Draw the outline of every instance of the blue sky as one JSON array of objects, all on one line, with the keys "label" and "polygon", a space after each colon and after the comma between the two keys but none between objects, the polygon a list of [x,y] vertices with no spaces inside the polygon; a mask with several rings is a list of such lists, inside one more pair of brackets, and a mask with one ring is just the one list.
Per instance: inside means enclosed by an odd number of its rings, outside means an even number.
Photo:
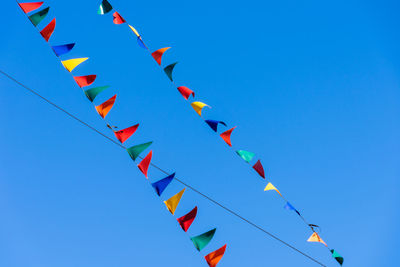
[{"label": "blue sky", "polygon": [[[213,108],[204,112],[205,118],[223,120],[230,126],[238,126],[232,136],[234,147],[255,152],[262,160],[268,177],[310,222],[322,226],[321,235],[327,243],[345,257],[345,266],[397,266],[396,251],[400,219],[398,208],[399,198],[399,78],[400,72],[398,1],[338,1],[331,3],[316,1],[167,1],[116,1],[111,2],[127,21],[136,27],[152,50],[167,46],[173,47],[163,58],[164,64],[179,61],[174,73],[177,83],[193,89],[198,100],[208,103]],[[227,243],[229,248],[219,266],[318,266],[189,191],[186,192],[176,214],[180,217],[195,205],[199,207],[198,217],[188,233],[193,236],[217,226],[217,234],[202,255],[198,253],[124,151],[54,109],[5,78],[0,77],[0,213],[0,266],[14,267],[119,266],[207,266],[201,256]],[[145,51],[138,47],[134,37],[124,25],[113,25],[111,15],[101,16],[96,14],[100,1],[46,1],[52,10],[40,28],[56,16],[58,24],[50,42],[54,44],[77,42],[76,48],[64,58],[89,56],[90,60],[76,68],[75,75],[98,74],[97,85],[111,85],[111,89],[100,96],[96,104],[117,93],[117,103],[107,118],[121,129],[140,122],[139,129],[126,145],[153,140],[153,162],[221,202],[329,266],[338,266],[324,246],[305,242],[310,233],[295,214],[282,208],[285,204],[275,194],[263,192],[265,183],[208,128],[179,94]],[[101,130],[108,132],[101,119],[41,37],[13,1],[5,1],[1,18],[0,68]],[[174,182],[166,191],[162,201],[183,187]],[[149,173],[153,180],[164,178],[162,174],[152,169]]]}]

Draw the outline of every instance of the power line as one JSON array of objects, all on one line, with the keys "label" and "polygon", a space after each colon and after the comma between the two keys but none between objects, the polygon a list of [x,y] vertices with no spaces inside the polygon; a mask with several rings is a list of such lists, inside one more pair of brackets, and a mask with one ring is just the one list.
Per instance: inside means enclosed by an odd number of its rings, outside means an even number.
[{"label": "power line", "polygon": [[[215,200],[193,187],[178,178],[173,178],[178,182],[187,187],[193,191],[226,211],[246,223],[264,233],[288,247],[311,260],[316,263],[322,266],[328,267],[311,256],[284,241],[275,235],[269,232],[260,226],[240,215],[236,212],[232,210]],[[23,88],[37,96],[46,102],[80,123],[115,144],[124,149],[128,149],[126,147],[111,138],[69,112],[55,103],[51,101],[32,89],[20,82],[15,78],[0,69],[0,73]],[[151,166],[157,169],[167,175],[171,175],[169,173],[158,166],[152,163],[151,162]],[[139,158],[143,158],[139,156]]]}]

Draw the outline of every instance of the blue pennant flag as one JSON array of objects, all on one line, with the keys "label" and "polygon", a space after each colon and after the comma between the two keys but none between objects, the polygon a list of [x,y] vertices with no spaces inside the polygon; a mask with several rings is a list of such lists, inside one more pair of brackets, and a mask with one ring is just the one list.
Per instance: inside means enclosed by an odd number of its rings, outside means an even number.
[{"label": "blue pennant flag", "polygon": [[60,56],[67,53],[72,50],[73,46],[74,48],[75,43],[71,43],[71,44],[60,45],[56,46],[52,46],[52,48],[54,52],[57,56]]},{"label": "blue pennant flag", "polygon": [[158,195],[158,196],[162,196],[161,195],[166,188],[174,178],[175,174],[175,172],[167,177],[160,180],[154,183],[152,183],[152,185]]},{"label": "blue pennant flag", "polygon": [[210,120],[205,120],[206,123],[216,132],[217,132],[217,128],[219,123],[225,125],[223,126],[227,126],[224,122],[220,121]]}]

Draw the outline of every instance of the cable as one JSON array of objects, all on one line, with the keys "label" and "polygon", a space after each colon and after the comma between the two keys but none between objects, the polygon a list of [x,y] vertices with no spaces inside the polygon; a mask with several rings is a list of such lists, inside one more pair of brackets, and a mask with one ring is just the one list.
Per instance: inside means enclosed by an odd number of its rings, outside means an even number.
[{"label": "cable", "polygon": [[[242,216],[215,200],[179,179],[177,178],[173,178],[178,182],[192,190],[194,192],[205,198],[234,216],[264,233],[288,247],[311,260],[316,263],[322,266],[327,267],[327,266],[315,259],[309,255],[286,242],[281,239],[280,238]],[[0,69],[0,73],[23,88],[37,96],[49,104],[66,114],[70,117],[102,136],[113,143],[126,150],[126,147],[109,137],[92,126],[77,117],[53,102],[41,95],[39,93],[20,82],[16,79],[10,75]],[[167,175],[169,175],[169,173],[151,162],[151,166],[157,169]],[[139,158],[143,158],[139,156]]]}]

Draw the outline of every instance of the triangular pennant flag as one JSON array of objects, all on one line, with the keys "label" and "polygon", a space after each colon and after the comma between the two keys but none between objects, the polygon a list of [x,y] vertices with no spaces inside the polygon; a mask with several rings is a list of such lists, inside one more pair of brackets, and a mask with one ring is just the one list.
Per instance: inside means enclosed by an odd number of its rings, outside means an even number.
[{"label": "triangular pennant flag", "polygon": [[191,105],[194,110],[201,116],[202,110],[205,106],[210,107],[211,109],[211,107],[204,103],[200,102],[192,102]]},{"label": "triangular pennant flag", "polygon": [[216,231],[216,228],[202,234],[191,238],[192,241],[197,250],[200,251],[211,241]]},{"label": "triangular pennant flag", "polygon": [[164,202],[167,208],[171,213],[173,216],[174,214],[176,209],[179,203],[186,188],[184,188],[184,189]]},{"label": "triangular pennant flag", "polygon": [[232,131],[236,128],[236,126],[226,131],[221,134],[220,135],[221,138],[230,146],[232,146],[230,138],[231,138]]},{"label": "triangular pennant flag", "polygon": [[177,220],[181,227],[186,233],[193,222],[197,214],[197,205],[194,209],[185,215],[177,219]]},{"label": "triangular pennant flag", "polygon": [[113,132],[118,140],[122,143],[123,143],[133,135],[139,126],[139,124],[136,124],[136,125],[117,131]]},{"label": "triangular pennant flag", "polygon": [[127,151],[131,158],[135,161],[138,156],[153,143],[151,142],[153,141],[149,142],[133,146],[127,149]]},{"label": "triangular pennant flag", "polygon": [[292,205],[288,202],[287,202],[284,207],[284,208],[288,210],[292,210],[296,212],[300,217],[301,215],[297,209],[295,209],[293,205]]},{"label": "triangular pennant flag", "polygon": [[126,22],[118,12],[114,12],[113,15],[113,20],[114,24],[122,24]]},{"label": "triangular pennant flag", "polygon": [[74,76],[74,79],[78,85],[78,86],[82,88],[90,85],[95,81],[96,77],[96,75],[88,75],[84,76]]},{"label": "triangular pennant flag", "polygon": [[99,115],[103,118],[107,117],[106,116],[109,112],[113,106],[115,102],[116,98],[116,95],[115,95],[103,103],[95,107]]},{"label": "triangular pennant flag", "polygon": [[54,31],[56,24],[56,19],[54,18],[40,33],[44,39],[48,42],[50,38]]},{"label": "triangular pennant flag", "polygon": [[148,49],[146,45],[144,43],[140,35],[139,37],[138,35],[137,39],[138,45],[143,48],[146,49]]},{"label": "triangular pennant flag", "polygon": [[90,101],[93,102],[97,95],[106,89],[110,87],[111,86],[103,86],[99,87],[96,87],[89,89],[85,91],[84,90],[85,94]]},{"label": "triangular pennant flag", "polygon": [[130,28],[134,33],[138,38],[140,36],[137,30],[132,26],[128,24],[128,25]]},{"label": "triangular pennant flag", "polygon": [[181,86],[177,88],[178,90],[185,99],[186,99],[187,101],[191,94],[194,98],[195,97],[195,93],[190,89],[184,86]]},{"label": "triangular pennant flag", "polygon": [[111,5],[107,0],[103,0],[99,8],[97,13],[101,15],[103,15],[111,11],[112,10],[112,6]]},{"label": "triangular pennant flag", "polygon": [[318,242],[323,244],[327,247],[328,247],[327,245],[320,237],[315,231],[309,238],[307,241],[308,242]]},{"label": "triangular pennant flag", "polygon": [[45,18],[49,11],[50,7],[48,7],[44,9],[33,14],[29,16],[29,18],[33,25],[36,26]]},{"label": "triangular pennant flag", "polygon": [[165,47],[167,48],[162,48],[152,53],[152,56],[159,65],[161,65],[161,61],[162,57],[165,52],[166,51],[172,47]]},{"label": "triangular pennant flag", "polygon": [[339,253],[338,254],[336,250],[332,249],[333,250],[330,250],[332,254],[332,257],[335,258],[336,261],[341,265],[343,264],[344,260],[344,259]]},{"label": "triangular pennant flag", "polygon": [[164,71],[170,80],[173,81],[172,73],[175,66],[178,62],[174,62],[176,63],[173,63],[169,65],[164,68]]},{"label": "triangular pennant flag", "polygon": [[32,2],[28,3],[18,3],[18,4],[20,7],[24,12],[24,13],[28,13],[39,8],[44,3],[42,2]]},{"label": "triangular pennant flag", "polygon": [[87,57],[85,58],[77,58],[61,61],[61,62],[66,69],[70,72],[79,65],[88,59]]},{"label": "triangular pennant flag", "polygon": [[262,165],[259,159],[253,167],[253,169],[257,171],[257,172],[261,177],[265,179],[265,173]]},{"label": "triangular pennant flag", "polygon": [[70,43],[72,44],[60,45],[56,46],[52,46],[52,48],[54,52],[58,57],[67,53],[72,50],[72,49],[75,45],[75,43]]},{"label": "triangular pennant flag", "polygon": [[205,256],[205,258],[209,266],[210,267],[216,267],[219,262],[222,258],[225,252],[227,245],[225,244],[224,246],[213,252],[212,252]]},{"label": "triangular pennant flag", "polygon": [[152,157],[152,152],[151,150],[145,158],[143,158],[143,159],[138,165],[138,167],[143,174],[144,174],[147,179],[148,177],[147,178],[147,173]]},{"label": "triangular pennant flag", "polygon": [[264,191],[275,190],[281,197],[282,195],[278,189],[271,183],[269,182],[265,188]]},{"label": "triangular pennant flag", "polygon": [[244,160],[248,163],[252,160],[255,155],[254,153],[247,151],[241,150],[237,150],[236,153]]},{"label": "triangular pennant flag", "polygon": [[152,185],[156,192],[158,196],[162,196],[161,195],[166,188],[171,182],[174,178],[175,176],[175,172],[167,177],[160,180],[154,183],[152,183]]},{"label": "triangular pennant flag", "polygon": [[220,121],[212,120],[205,120],[205,121],[212,129],[213,130],[216,132],[217,132],[218,124],[224,124],[222,125],[227,126],[224,122]]}]

